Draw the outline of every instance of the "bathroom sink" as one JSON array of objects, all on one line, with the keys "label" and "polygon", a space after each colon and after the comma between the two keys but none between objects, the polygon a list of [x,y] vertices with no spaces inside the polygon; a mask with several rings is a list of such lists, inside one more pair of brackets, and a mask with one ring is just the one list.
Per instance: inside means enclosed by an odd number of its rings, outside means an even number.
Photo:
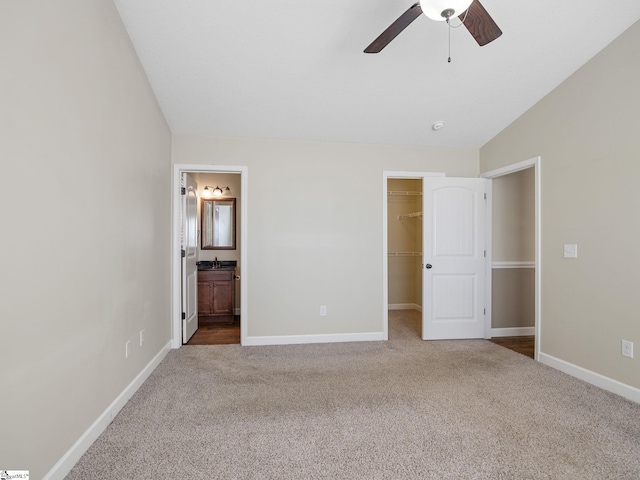
[{"label": "bathroom sink", "polygon": [[223,260],[217,261],[200,261],[196,262],[198,270],[231,270],[237,267],[237,260]]}]

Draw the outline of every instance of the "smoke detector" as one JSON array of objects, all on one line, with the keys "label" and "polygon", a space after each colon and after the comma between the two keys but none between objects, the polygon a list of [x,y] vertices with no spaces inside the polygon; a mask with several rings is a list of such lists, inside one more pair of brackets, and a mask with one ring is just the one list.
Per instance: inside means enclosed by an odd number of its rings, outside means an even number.
[{"label": "smoke detector", "polygon": [[432,129],[435,131],[437,131],[443,128],[444,126],[444,122],[442,121],[437,121],[432,124]]}]

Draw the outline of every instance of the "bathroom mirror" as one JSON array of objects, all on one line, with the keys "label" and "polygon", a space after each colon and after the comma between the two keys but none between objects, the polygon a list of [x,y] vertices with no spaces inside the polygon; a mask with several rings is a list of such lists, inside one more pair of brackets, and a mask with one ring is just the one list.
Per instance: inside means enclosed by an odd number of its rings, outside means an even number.
[{"label": "bathroom mirror", "polygon": [[235,212],[236,198],[201,198],[201,248],[204,250],[218,250],[227,249],[231,250],[236,249],[236,214]]}]

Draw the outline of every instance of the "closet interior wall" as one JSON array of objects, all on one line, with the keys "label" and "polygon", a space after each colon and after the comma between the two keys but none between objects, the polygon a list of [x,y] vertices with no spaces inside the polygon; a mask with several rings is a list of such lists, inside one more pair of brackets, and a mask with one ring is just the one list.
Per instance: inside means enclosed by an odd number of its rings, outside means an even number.
[{"label": "closet interior wall", "polygon": [[390,310],[409,309],[421,310],[422,302],[422,179],[389,179],[387,184],[388,228],[388,298]]},{"label": "closet interior wall", "polygon": [[496,329],[510,329],[517,333],[519,329],[527,328],[533,329],[535,324],[535,172],[533,168],[520,171],[493,179],[492,263],[492,327],[495,337]]}]

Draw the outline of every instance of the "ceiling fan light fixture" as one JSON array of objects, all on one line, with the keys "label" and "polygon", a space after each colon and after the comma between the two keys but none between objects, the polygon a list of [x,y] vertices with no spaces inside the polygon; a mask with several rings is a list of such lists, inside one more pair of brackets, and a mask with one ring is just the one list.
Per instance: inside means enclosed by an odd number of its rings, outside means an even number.
[{"label": "ceiling fan light fixture", "polygon": [[460,15],[469,8],[473,0],[421,0],[420,6],[424,14],[429,18],[436,21],[444,21],[451,17]]}]

